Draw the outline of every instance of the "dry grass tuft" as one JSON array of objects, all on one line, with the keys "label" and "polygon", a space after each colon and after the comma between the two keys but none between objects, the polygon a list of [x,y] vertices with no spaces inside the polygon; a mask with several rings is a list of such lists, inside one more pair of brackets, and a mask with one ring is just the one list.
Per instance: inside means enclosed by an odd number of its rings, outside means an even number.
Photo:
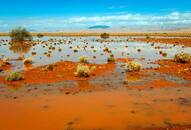
[{"label": "dry grass tuft", "polygon": [[129,62],[128,65],[128,70],[126,71],[131,72],[140,71],[142,66],[140,63],[132,61],[133,62]]},{"label": "dry grass tuft", "polygon": [[191,61],[191,54],[185,53],[178,53],[180,54],[176,54],[174,57],[174,61],[180,63],[190,63]]}]

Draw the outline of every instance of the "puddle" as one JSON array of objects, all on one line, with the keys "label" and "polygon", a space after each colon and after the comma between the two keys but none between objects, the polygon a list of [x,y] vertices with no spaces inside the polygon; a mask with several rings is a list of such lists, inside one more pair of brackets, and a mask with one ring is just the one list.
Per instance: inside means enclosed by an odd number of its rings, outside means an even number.
[{"label": "puddle", "polygon": [[[84,55],[88,57],[90,63],[102,64],[107,63],[107,58],[111,55],[102,50],[107,47],[111,51],[115,58],[132,58],[142,63],[143,64],[143,68],[158,67],[156,64],[152,64],[155,60],[162,59],[168,59],[173,57],[175,53],[186,52],[191,52],[191,48],[189,47],[182,48],[182,46],[172,46],[174,45],[156,43],[153,45],[152,43],[136,42],[128,42],[126,37],[111,37],[109,42],[100,42],[100,37],[45,37],[41,39],[35,38],[35,42],[34,42],[33,46],[25,45],[17,43],[18,44],[9,45],[9,37],[0,37],[0,51],[1,57],[9,57],[14,67],[13,70],[18,71],[25,69],[27,69],[21,61],[17,61],[18,57],[32,57],[33,61],[34,61],[33,65],[34,67],[39,66],[45,65],[53,63],[60,61],[75,61],[73,62],[79,61],[79,57]],[[160,51],[167,54],[165,57],[160,54]],[[78,52],[74,52],[75,49]],[[143,58],[145,60],[139,60]]]}]

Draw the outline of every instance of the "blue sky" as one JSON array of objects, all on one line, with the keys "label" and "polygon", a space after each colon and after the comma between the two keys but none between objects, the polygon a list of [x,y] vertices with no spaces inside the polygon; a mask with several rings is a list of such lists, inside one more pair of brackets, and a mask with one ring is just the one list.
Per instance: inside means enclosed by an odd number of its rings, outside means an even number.
[{"label": "blue sky", "polygon": [[134,28],[139,27],[150,28],[151,26],[157,28],[185,28],[191,25],[191,0],[10,0],[0,0],[1,4],[0,13],[0,32],[7,31],[17,26],[23,26],[33,31],[57,31],[82,29],[86,30],[89,26],[100,25],[107,25],[111,27],[116,29],[125,28]]}]

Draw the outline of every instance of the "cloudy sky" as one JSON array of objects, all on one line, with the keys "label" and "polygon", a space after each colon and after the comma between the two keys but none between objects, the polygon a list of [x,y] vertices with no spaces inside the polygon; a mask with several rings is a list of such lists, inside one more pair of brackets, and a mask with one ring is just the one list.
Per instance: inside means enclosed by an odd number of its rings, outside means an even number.
[{"label": "cloudy sky", "polygon": [[13,0],[1,0],[0,17],[0,32],[6,32],[15,27],[20,26],[25,27],[33,31],[58,31],[87,30],[89,27],[99,25],[106,25],[111,27],[111,29],[120,29],[118,30],[127,29],[140,29],[140,28],[148,30],[152,28],[159,29],[178,29],[191,27],[191,0]]}]

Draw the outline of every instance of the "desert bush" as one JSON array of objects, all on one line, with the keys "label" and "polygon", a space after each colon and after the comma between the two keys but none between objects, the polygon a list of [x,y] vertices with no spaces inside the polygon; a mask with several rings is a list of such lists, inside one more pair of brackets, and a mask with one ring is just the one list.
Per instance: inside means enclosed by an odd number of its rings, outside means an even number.
[{"label": "desert bush", "polygon": [[12,73],[6,77],[6,80],[9,81],[16,81],[24,79],[22,75],[21,74],[17,72],[14,72]]},{"label": "desert bush", "polygon": [[174,61],[180,63],[190,63],[191,61],[191,54],[185,53],[178,53],[180,54],[176,54],[174,57]]},{"label": "desert bush", "polygon": [[84,63],[88,63],[88,57],[86,56],[81,56],[80,58],[80,62]]},{"label": "desert bush", "polygon": [[47,65],[43,67],[42,70],[45,71],[53,71],[55,67],[55,65]]},{"label": "desert bush", "polygon": [[8,65],[10,65],[9,58],[3,58],[2,62],[0,63],[0,67]]},{"label": "desert bush", "polygon": [[107,33],[103,33],[99,36],[103,39],[105,39],[109,38],[109,34]]},{"label": "desert bush", "polygon": [[167,57],[167,53],[165,52],[163,53],[162,54],[163,57]]},{"label": "desert bush", "polygon": [[140,63],[132,61],[133,62],[129,62],[128,64],[128,68],[127,71],[130,72],[140,71],[141,70],[141,66],[142,66]]},{"label": "desert bush", "polygon": [[74,54],[75,53],[79,51],[76,49],[73,50]]},{"label": "desert bush", "polygon": [[38,32],[37,37],[40,38],[44,37],[44,35],[40,33],[39,34]]},{"label": "desert bush", "polygon": [[29,31],[28,32],[25,28],[17,27],[19,28],[12,29],[10,33],[11,40],[14,41],[19,41],[32,40],[32,37]]},{"label": "desert bush", "polygon": [[3,59],[3,63],[6,64],[10,64],[9,61],[10,59],[6,57],[4,58]]},{"label": "desert bush", "polygon": [[90,73],[90,70],[88,66],[86,65],[78,64],[77,69],[75,73],[76,76],[81,77],[89,77]]},{"label": "desert bush", "polygon": [[147,33],[146,35],[146,39],[149,39],[150,37]]},{"label": "desert bush", "polygon": [[31,64],[33,60],[31,59],[33,58],[25,58],[23,61],[24,64]]},{"label": "desert bush", "polygon": [[60,48],[58,48],[58,51],[61,52],[63,50]]},{"label": "desert bush", "polygon": [[107,47],[106,46],[103,50],[104,52],[111,53],[112,51]]},{"label": "desert bush", "polygon": [[116,60],[115,59],[113,55],[110,55],[107,60],[108,62],[112,62]]}]

